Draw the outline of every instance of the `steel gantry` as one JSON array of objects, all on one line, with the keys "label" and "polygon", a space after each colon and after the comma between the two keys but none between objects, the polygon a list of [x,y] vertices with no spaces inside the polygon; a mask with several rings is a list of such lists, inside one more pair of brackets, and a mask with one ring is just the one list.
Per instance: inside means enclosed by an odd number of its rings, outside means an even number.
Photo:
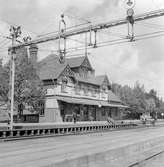
[{"label": "steel gantry", "polygon": [[[81,34],[87,33],[91,31],[94,32],[98,32],[96,31],[105,29],[122,25],[127,24],[127,19],[125,18],[121,19],[115,20],[109,22],[101,23],[93,25],[91,25],[81,28],[77,28],[70,30],[68,30],[62,33],[57,33],[53,35],[45,37],[41,37],[37,39],[31,40],[31,41],[20,44],[15,45],[12,47],[19,47],[17,48],[24,46],[28,46],[32,44],[37,44],[46,42],[54,40],[58,40],[60,38],[65,38]],[[164,9],[160,9],[162,10],[157,10],[149,12],[134,16],[134,22],[136,22],[153,18],[156,18],[164,15]]]}]

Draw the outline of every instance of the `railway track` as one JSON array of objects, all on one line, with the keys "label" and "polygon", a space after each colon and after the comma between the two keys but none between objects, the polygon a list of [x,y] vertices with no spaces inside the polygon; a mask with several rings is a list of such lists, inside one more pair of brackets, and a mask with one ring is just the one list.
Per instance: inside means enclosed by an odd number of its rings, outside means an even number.
[{"label": "railway track", "polygon": [[[164,154],[164,151],[161,151],[148,157],[140,161],[134,163],[127,167],[142,167],[142,165],[145,166],[142,164],[146,164],[148,162],[149,164],[149,161],[153,161],[154,159],[159,157],[160,155]],[[154,167],[155,167],[155,166],[154,165]]]},{"label": "railway track", "polygon": [[115,130],[124,129],[134,128],[138,126],[137,125],[132,123],[128,123],[124,124],[120,124],[112,125],[104,124],[100,124],[88,125],[90,124],[84,125],[86,124],[80,125],[81,124],[67,125],[49,126],[40,126],[28,127],[24,126],[20,127],[21,126],[15,126],[13,130],[0,130],[0,141],[22,140],[25,139],[46,137],[66,135],[72,135],[90,133],[99,132]]}]

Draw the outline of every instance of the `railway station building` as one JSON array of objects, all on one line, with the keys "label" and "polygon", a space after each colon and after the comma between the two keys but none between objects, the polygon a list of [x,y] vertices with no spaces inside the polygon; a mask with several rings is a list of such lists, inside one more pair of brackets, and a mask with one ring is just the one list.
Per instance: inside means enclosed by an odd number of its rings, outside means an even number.
[{"label": "railway station building", "polygon": [[[96,76],[95,71],[92,66],[87,56],[73,57],[61,59],[54,54],[51,54],[45,58],[37,63],[37,68],[38,74],[40,78],[43,82],[46,90],[46,94],[45,103],[42,105],[39,117],[39,122],[72,122],[73,118],[73,114],[75,113],[77,117],[77,121],[100,121],[107,120],[107,117],[111,117],[115,120],[121,119],[122,113],[121,111],[126,107],[122,103],[120,99],[111,91],[111,84],[107,75],[102,75]],[[35,51],[31,55],[34,59],[37,57]]]}]

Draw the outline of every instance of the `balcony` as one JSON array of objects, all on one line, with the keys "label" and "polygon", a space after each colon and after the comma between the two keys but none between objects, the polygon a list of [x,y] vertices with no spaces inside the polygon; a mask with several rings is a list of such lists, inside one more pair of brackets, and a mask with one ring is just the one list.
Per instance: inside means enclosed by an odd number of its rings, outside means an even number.
[{"label": "balcony", "polygon": [[107,92],[103,92],[92,90],[82,89],[73,87],[69,85],[67,85],[63,88],[61,85],[57,85],[59,86],[52,88],[48,88],[47,91],[47,96],[60,95],[74,97],[78,97],[87,98],[101,100],[108,100],[108,94]]}]

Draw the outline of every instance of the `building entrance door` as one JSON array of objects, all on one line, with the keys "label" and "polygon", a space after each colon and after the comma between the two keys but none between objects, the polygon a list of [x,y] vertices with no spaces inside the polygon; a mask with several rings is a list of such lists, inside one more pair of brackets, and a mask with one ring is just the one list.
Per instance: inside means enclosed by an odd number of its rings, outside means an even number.
[{"label": "building entrance door", "polygon": [[88,121],[89,120],[88,117],[88,106],[84,106],[83,109],[83,119],[84,121]]}]

